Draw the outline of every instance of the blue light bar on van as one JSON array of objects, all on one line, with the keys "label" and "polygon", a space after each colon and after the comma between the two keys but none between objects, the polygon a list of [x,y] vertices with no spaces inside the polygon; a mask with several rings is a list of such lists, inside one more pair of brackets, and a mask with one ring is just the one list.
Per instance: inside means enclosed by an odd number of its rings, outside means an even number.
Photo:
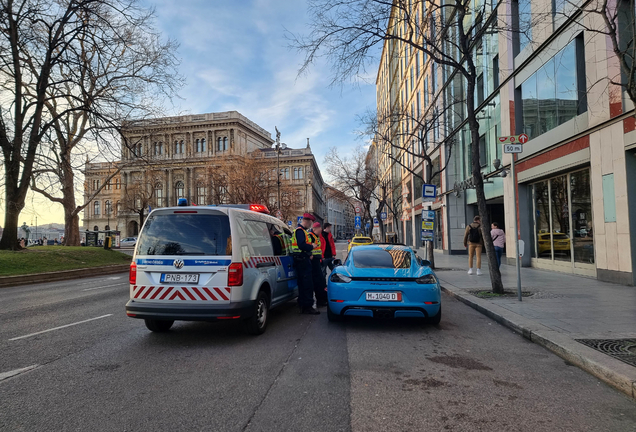
[{"label": "blue light bar on van", "polygon": [[177,205],[180,206],[188,206],[188,202],[186,198],[179,198],[178,201]]}]

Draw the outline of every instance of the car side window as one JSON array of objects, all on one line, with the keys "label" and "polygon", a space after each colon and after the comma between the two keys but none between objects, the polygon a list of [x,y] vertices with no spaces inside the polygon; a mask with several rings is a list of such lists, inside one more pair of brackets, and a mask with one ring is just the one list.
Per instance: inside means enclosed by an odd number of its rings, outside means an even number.
[{"label": "car side window", "polygon": [[270,240],[272,244],[273,252],[275,256],[282,256],[287,254],[287,249],[285,240],[284,235],[280,227],[275,224],[267,224]]},{"label": "car side window", "polygon": [[263,222],[246,220],[243,225],[245,233],[252,256],[273,256],[273,251],[272,242],[271,242],[267,224]]}]

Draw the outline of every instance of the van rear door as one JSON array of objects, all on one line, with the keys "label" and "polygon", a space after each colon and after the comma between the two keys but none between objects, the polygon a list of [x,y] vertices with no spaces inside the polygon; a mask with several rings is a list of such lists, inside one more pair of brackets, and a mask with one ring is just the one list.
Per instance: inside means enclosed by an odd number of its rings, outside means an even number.
[{"label": "van rear door", "polygon": [[176,209],[156,210],[147,219],[138,240],[135,258],[137,270],[135,283],[130,285],[130,298],[136,302],[175,303],[197,305],[231,303],[231,289],[228,285],[228,268],[231,262],[232,251],[229,219],[227,215],[219,210],[187,208]]}]

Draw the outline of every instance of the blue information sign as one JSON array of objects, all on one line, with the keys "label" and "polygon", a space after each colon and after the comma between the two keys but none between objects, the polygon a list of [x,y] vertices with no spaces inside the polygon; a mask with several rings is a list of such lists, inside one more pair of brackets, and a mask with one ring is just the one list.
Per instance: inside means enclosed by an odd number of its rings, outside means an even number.
[{"label": "blue information sign", "polygon": [[292,221],[288,221],[287,223],[289,227],[292,227]]},{"label": "blue information sign", "polygon": [[381,218],[382,220],[386,220],[387,218],[387,212],[381,212]]},{"label": "blue information sign", "polygon": [[299,225],[301,222],[303,217],[302,216],[298,216],[297,219],[297,224]]},{"label": "blue information sign", "polygon": [[427,220],[432,221],[430,220],[435,220],[435,212],[430,210],[422,210],[422,220]]},{"label": "blue information sign", "polygon": [[437,195],[436,196],[437,189],[435,185],[425,184],[424,184],[422,188],[422,196],[425,202],[426,201],[434,201]]},{"label": "blue information sign", "polygon": [[355,228],[357,229],[361,229],[361,216],[355,216]]}]

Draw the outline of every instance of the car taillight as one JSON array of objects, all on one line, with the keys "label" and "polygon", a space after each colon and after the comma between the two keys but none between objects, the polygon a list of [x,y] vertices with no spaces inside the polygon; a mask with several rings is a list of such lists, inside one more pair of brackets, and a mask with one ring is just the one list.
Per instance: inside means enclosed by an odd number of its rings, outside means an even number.
[{"label": "car taillight", "polygon": [[129,273],[129,283],[132,284],[136,284],[137,268],[136,263],[134,262],[132,262],[130,266]]},{"label": "car taillight", "polygon": [[228,286],[239,286],[243,285],[243,263],[231,263],[228,269]]}]

